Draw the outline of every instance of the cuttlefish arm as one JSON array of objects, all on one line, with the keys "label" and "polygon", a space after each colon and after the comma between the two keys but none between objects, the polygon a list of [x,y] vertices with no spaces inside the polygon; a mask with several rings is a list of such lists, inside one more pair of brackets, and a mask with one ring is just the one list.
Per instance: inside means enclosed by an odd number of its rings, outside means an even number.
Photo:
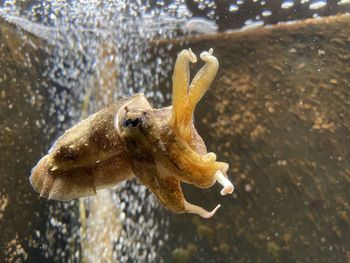
[{"label": "cuttlefish arm", "polygon": [[213,216],[220,207],[220,204],[215,207],[212,211],[208,211],[201,207],[188,202],[185,198],[182,191],[180,181],[176,177],[171,169],[167,166],[162,157],[156,155],[140,156],[136,156],[133,160],[133,167],[136,174],[139,179],[157,198],[166,208],[175,213],[191,213],[196,214],[204,218],[209,218]]},{"label": "cuttlefish arm", "polygon": [[176,61],[172,78],[172,87],[173,85],[172,91],[173,109],[172,116],[170,121],[170,125],[175,129],[179,126],[176,123],[181,122],[181,118],[183,115],[183,108],[186,107],[186,101],[183,99],[188,97],[188,89],[190,77],[189,63],[196,63],[197,59],[196,55],[190,50],[183,50],[179,55]]},{"label": "cuttlefish arm", "polygon": [[176,213],[189,213],[196,214],[204,218],[209,218],[213,216],[220,207],[222,205],[218,204],[212,211],[208,211],[201,207],[193,204],[187,201],[184,196],[182,191],[180,181],[175,177],[171,174],[167,173],[166,169],[161,169],[157,166],[157,171],[163,174],[159,177],[159,181],[160,191],[155,193],[155,194],[165,207]]},{"label": "cuttlefish arm", "polygon": [[[233,192],[234,188],[233,184],[228,179],[226,173],[229,167],[227,163],[221,162],[217,162],[215,153],[209,153],[203,154],[197,153],[193,144],[194,138],[193,130],[195,130],[192,123],[195,107],[208,89],[213,81],[217,73],[219,64],[217,59],[212,55],[213,51],[211,48],[208,52],[202,52],[200,57],[206,64],[201,68],[192,81],[188,88],[188,79],[184,78],[189,75],[189,68],[188,66],[190,62],[196,62],[195,56],[191,50],[182,51],[179,55],[175,64],[173,79],[173,106],[172,115],[168,124],[176,135],[177,143],[171,144],[172,148],[168,151],[171,159],[176,160],[177,165],[186,172],[179,174],[179,180],[196,185],[197,187],[206,188],[214,184],[216,181],[224,187],[221,192],[222,196]],[[185,79],[179,80],[178,76]]]},{"label": "cuttlefish arm", "polygon": [[[173,92],[182,94],[181,100],[173,100],[173,106],[176,110],[177,121],[176,122],[176,129],[178,130],[180,137],[188,143],[190,143],[192,136],[192,130],[191,126],[193,118],[195,107],[209,88],[215,77],[217,73],[219,64],[217,59],[212,55],[214,49],[210,49],[209,52],[205,51],[200,54],[200,58],[206,63],[197,73],[193,79],[189,87],[184,85],[176,85],[177,80],[175,78],[175,83],[173,83]],[[175,75],[189,75],[189,66],[185,67],[184,65],[178,65],[176,62],[175,69]],[[180,54],[178,58],[182,60],[181,56],[185,56],[185,54]],[[187,52],[192,53],[192,51],[190,50]],[[194,62],[191,59],[190,62]],[[194,55],[191,55],[192,58]]]}]

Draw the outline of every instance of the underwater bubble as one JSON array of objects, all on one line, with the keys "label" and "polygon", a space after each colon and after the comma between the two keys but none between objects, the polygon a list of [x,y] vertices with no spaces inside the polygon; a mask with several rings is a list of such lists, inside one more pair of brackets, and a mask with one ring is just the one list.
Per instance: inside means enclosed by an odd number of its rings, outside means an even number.
[{"label": "underwater bubble", "polygon": [[262,16],[265,17],[267,17],[271,15],[272,13],[272,11],[268,10],[263,10],[262,12]]},{"label": "underwater bubble", "polygon": [[218,27],[214,21],[208,19],[202,18],[190,18],[182,27],[183,31],[186,32],[190,32],[207,34],[215,32],[218,30]]},{"label": "underwater bubble", "polygon": [[230,4],[229,9],[230,12],[234,12],[238,10],[239,10],[239,9],[238,5],[234,4]]},{"label": "underwater bubble", "polygon": [[243,30],[250,30],[254,28],[260,27],[260,26],[264,25],[264,22],[260,20],[257,21],[255,20],[250,19],[246,21],[244,26],[240,29]]},{"label": "underwater bubble", "polygon": [[313,10],[321,8],[327,5],[327,2],[325,1],[319,1],[315,2],[311,4],[310,4],[309,8]]},{"label": "underwater bubble", "polygon": [[293,7],[294,6],[294,2],[289,0],[286,1],[284,1],[281,5],[282,10],[283,9],[287,9]]}]

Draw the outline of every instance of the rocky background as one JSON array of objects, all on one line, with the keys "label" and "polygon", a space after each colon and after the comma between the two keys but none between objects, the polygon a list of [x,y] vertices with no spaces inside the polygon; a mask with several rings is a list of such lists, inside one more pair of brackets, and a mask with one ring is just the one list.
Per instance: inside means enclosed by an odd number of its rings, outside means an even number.
[{"label": "rocky background", "polygon": [[[190,47],[197,54],[212,47],[220,63],[218,75],[195,114],[196,126],[206,142],[209,150],[218,153],[218,159],[230,163],[229,176],[238,187],[232,197],[221,197],[222,208],[212,220],[204,220],[189,215],[171,216],[170,221],[170,247],[169,252],[177,262],[345,262],[349,261],[350,227],[350,167],[349,162],[350,150],[350,16],[340,16],[316,20],[308,20],[289,25],[281,25],[237,33],[225,33],[209,37],[187,38],[171,42],[174,46],[170,53],[174,58],[180,49]],[[203,191],[188,186],[186,196],[208,208],[213,207],[218,203],[219,188]],[[192,66],[192,73],[199,69]]]}]

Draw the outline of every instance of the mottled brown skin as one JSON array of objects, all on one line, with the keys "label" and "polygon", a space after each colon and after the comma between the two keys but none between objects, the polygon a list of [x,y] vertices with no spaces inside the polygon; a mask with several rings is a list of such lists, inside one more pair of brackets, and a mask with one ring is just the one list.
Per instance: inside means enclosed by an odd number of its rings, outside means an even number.
[{"label": "mottled brown skin", "polygon": [[122,105],[133,98],[121,100],[82,121],[65,132],[57,141],[50,151],[48,155],[44,156],[33,169],[30,179],[35,190],[40,193],[42,197],[58,200],[69,200],[85,196],[90,196],[96,194],[96,190],[113,186],[120,182],[133,176],[129,156],[122,145],[122,142],[114,127],[114,119],[116,113]]},{"label": "mottled brown skin", "polygon": [[34,188],[42,196],[50,199],[67,200],[96,194],[96,190],[111,187],[126,179],[136,176],[142,184],[152,191],[162,204],[170,210],[177,213],[194,213],[206,218],[213,216],[219,207],[219,205],[211,212],[187,202],[183,195],[180,182],[189,183],[201,188],[207,188],[211,186],[217,181],[224,186],[222,194],[232,193],[234,187],[227,178],[226,173],[228,167],[227,163],[217,162],[215,153],[207,153],[204,142],[197,132],[192,122],[195,107],[210,85],[216,74],[218,65],[216,58],[212,56],[212,51],[202,53],[201,57],[206,63],[197,74],[188,88],[188,80],[189,72],[188,65],[190,61],[195,62],[196,56],[189,50],[184,50],[180,54],[175,65],[173,80],[173,106],[160,109],[153,109],[143,94],[137,94],[130,98],[121,100],[100,111],[69,129],[60,137],[47,155],[43,157],[32,171],[30,181]]}]

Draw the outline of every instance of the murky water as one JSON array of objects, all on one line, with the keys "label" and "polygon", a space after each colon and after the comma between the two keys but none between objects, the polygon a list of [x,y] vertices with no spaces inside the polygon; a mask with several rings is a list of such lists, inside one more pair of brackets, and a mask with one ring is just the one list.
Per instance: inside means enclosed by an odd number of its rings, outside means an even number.
[{"label": "murky water", "polygon": [[[349,221],[349,167],[346,162],[349,157],[348,148],[350,142],[347,118],[349,114],[349,54],[346,50],[346,30],[332,40],[316,32],[324,29],[320,25],[314,34],[305,29],[280,36],[277,32],[257,40],[258,34],[236,35],[221,39],[215,35],[218,31],[237,31],[285,21],[331,15],[349,10],[349,2],[294,1],[88,1],[0,1],[1,44],[0,63],[0,103],[1,107],[0,158],[0,195],[1,257],[6,262],[165,262],[304,262],[346,262],[350,258]],[[121,97],[142,91],[156,107],[169,105],[171,98],[171,76],[176,53],[190,46],[197,53],[212,47],[221,64],[217,80],[196,114],[199,129],[209,148],[230,164],[230,175],[239,188],[232,197],[220,198],[217,186],[205,191],[185,186],[185,195],[208,207],[222,201],[224,209],[213,219],[206,221],[190,215],[175,215],[165,210],[145,187],[133,180],[122,183],[114,189],[101,192],[98,196],[65,203],[40,199],[30,186],[28,179],[31,169],[63,131],[80,120]],[[187,41],[174,41],[185,36]]]}]

